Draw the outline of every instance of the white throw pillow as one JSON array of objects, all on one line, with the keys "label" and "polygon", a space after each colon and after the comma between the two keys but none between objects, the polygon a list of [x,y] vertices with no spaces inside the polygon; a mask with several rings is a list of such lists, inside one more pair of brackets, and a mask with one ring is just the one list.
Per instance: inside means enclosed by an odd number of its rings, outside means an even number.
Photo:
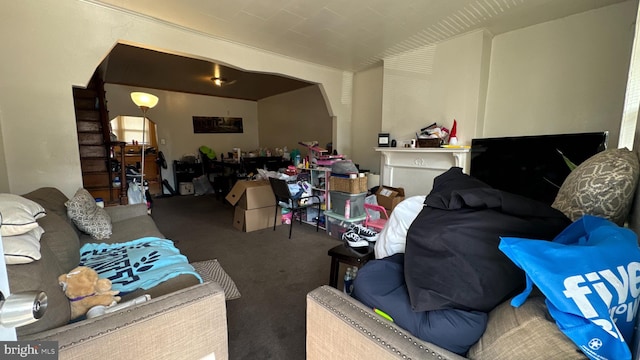
[{"label": "white throw pillow", "polygon": [[399,203],[393,210],[385,226],[381,232],[375,244],[375,258],[379,259],[393,255],[397,253],[404,253],[406,245],[406,238],[409,227],[423,208],[426,195],[419,195],[407,198]]},{"label": "white throw pillow", "polygon": [[80,230],[90,235],[95,239],[99,240],[108,239],[112,233],[112,224],[109,216],[105,209],[98,207],[92,195],[85,188],[80,188],[76,193],[73,198],[66,202],[67,212],[68,216]]},{"label": "white throw pillow", "polygon": [[38,226],[24,234],[9,236],[3,236],[2,239],[4,254],[6,264],[23,264],[32,262],[41,259],[40,248],[40,239],[45,230],[42,227]]},{"label": "white throw pillow", "polygon": [[24,234],[38,227],[36,220],[46,215],[46,211],[42,206],[35,202],[18,195],[4,193],[0,195],[0,214],[1,218],[0,233],[3,236],[10,236]]}]

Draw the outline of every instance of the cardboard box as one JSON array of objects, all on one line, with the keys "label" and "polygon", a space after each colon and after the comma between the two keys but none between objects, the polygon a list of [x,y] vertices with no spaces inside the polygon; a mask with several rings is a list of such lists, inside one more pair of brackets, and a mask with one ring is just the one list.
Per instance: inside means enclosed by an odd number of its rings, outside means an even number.
[{"label": "cardboard box", "polygon": [[225,199],[232,205],[240,207],[246,210],[261,208],[271,206],[275,206],[275,197],[268,180],[251,181],[249,180],[242,180],[237,181]]},{"label": "cardboard box", "polygon": [[378,204],[382,206],[390,212],[400,202],[405,199],[405,194],[403,188],[397,188],[386,186],[380,186],[376,193],[376,199]]},{"label": "cardboard box", "polygon": [[194,188],[193,183],[189,182],[180,182],[179,185],[179,194],[182,195],[193,195],[194,193]]},{"label": "cardboard box", "polygon": [[[277,209],[273,204],[272,206],[247,210],[239,206],[235,207],[233,226],[240,231],[248,232],[268,228],[272,228],[274,224],[274,213]],[[281,211],[279,207],[277,208],[278,214],[276,221],[276,225],[281,225]]]}]

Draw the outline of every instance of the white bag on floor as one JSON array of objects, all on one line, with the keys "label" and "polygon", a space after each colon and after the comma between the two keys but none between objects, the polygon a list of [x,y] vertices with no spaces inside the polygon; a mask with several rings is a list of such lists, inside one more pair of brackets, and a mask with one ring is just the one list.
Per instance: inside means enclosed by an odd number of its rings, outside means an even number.
[{"label": "white bag on floor", "polygon": [[214,193],[214,190],[206,174],[201,176],[197,177],[192,180],[194,186],[195,196],[203,195],[211,193]]},{"label": "white bag on floor", "polygon": [[128,187],[127,194],[128,198],[128,202],[130,205],[135,204],[145,203],[144,191],[142,186],[140,183],[134,182],[129,182]]}]

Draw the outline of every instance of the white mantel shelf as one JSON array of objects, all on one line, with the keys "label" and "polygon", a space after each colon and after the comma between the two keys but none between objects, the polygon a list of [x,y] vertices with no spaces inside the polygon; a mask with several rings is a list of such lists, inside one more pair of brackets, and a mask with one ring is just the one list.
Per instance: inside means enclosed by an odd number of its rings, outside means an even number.
[{"label": "white mantel shelf", "polygon": [[406,197],[418,195],[427,195],[431,190],[433,183],[433,179],[453,166],[462,168],[464,173],[469,173],[469,148],[403,148],[379,147],[374,150],[381,153],[381,185],[404,188]]}]

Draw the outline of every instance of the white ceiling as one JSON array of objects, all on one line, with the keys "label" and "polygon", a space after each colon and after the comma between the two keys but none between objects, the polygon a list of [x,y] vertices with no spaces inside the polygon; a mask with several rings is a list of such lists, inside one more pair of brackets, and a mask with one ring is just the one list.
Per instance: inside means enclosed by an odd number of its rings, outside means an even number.
[{"label": "white ceiling", "polygon": [[495,35],[519,28],[624,1],[620,0],[180,0],[85,0],[150,17],[209,35],[302,60],[348,71],[359,71],[379,62],[385,58],[418,47],[431,44],[480,28],[486,28]]}]

